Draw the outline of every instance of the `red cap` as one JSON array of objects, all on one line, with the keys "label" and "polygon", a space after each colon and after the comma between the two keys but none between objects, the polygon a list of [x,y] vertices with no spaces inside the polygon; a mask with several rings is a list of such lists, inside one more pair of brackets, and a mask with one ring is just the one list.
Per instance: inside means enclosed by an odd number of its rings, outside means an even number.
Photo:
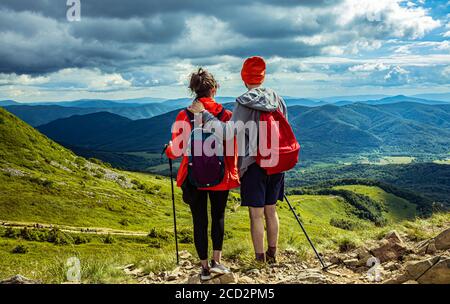
[{"label": "red cap", "polygon": [[241,72],[241,76],[244,83],[251,85],[259,85],[264,81],[265,77],[266,64],[263,58],[258,56],[254,56],[246,59],[243,65]]}]

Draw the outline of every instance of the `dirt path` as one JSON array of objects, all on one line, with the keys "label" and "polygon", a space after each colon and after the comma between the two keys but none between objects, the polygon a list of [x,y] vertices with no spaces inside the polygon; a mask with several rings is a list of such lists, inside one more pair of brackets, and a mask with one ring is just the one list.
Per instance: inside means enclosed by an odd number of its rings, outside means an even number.
[{"label": "dirt path", "polygon": [[254,268],[242,265],[235,261],[224,260],[224,263],[231,269],[232,273],[221,275],[215,275],[208,281],[201,282],[198,274],[200,266],[198,265],[198,261],[187,252],[182,250],[180,266],[170,271],[165,271],[157,273],[147,273],[137,265],[127,265],[122,268],[125,273],[133,278],[137,283],[144,284],[181,284],[185,283],[194,284],[227,284],[231,283],[258,284],[290,284],[294,283],[305,284],[332,284],[343,283],[347,284],[360,283],[371,283],[367,279],[365,273],[356,273],[342,265],[334,265],[324,272],[315,259],[299,259],[294,251],[285,251],[280,254],[278,263]]},{"label": "dirt path", "polygon": [[398,284],[402,283],[415,284],[450,284],[450,228],[447,227],[433,238],[419,242],[411,240],[395,231],[388,232],[383,239],[374,241],[371,248],[359,247],[346,252],[324,253],[323,257],[329,267],[324,271],[315,257],[306,257],[294,249],[283,250],[278,256],[278,263],[269,265],[247,265],[237,261],[225,260],[224,263],[230,268],[231,273],[216,276],[208,281],[200,282],[198,261],[187,251],[180,252],[181,264],[173,270],[154,273],[148,273],[138,265],[127,265],[122,268],[124,272],[140,283],[147,284],[158,284],[162,283],[175,284],[189,283],[194,284],[262,283],[283,284],[290,284],[294,283],[307,284],[340,284],[383,283]]},{"label": "dirt path", "polygon": [[59,229],[64,232],[73,233],[97,234],[102,235],[109,235],[136,236],[147,236],[149,232],[137,231],[132,231],[113,229],[109,228],[95,227],[77,227],[73,226],[61,225],[42,223],[24,222],[14,221],[6,221],[0,219],[0,226],[6,227],[17,228],[25,228],[23,227],[32,228],[40,228],[51,229],[55,227]]}]

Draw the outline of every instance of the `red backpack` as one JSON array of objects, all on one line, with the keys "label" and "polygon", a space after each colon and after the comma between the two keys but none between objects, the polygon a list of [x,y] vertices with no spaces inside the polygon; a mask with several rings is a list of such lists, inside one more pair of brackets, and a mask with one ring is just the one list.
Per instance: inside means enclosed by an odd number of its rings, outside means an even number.
[{"label": "red backpack", "polygon": [[[259,139],[258,150],[256,158],[256,162],[261,168],[265,169],[268,175],[276,174],[290,170],[297,164],[300,150],[300,145],[296,139],[292,129],[287,120],[279,109],[277,111],[271,112],[260,112],[260,122],[266,122],[267,127],[259,127]],[[269,153],[261,153],[260,138],[266,138],[267,142],[264,148],[271,152]],[[279,137],[278,147],[274,147],[272,152],[271,141],[272,135]]]}]

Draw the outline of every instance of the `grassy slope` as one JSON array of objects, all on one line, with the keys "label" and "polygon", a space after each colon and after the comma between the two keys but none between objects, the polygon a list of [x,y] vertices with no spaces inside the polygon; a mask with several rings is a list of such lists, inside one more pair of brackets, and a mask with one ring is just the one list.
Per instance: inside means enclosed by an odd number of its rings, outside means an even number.
[{"label": "grassy slope", "polygon": [[[0,108],[0,220],[26,221],[77,226],[106,227],[130,230],[148,230],[151,225],[148,221],[149,216],[155,219],[154,225],[162,226],[170,224],[170,184],[168,179],[153,176],[117,171],[86,161],[58,145]],[[130,182],[138,179],[142,190]],[[121,187],[120,183],[134,186],[134,188]],[[127,226],[122,225],[123,220],[130,222]],[[22,176],[18,176],[15,172],[19,172]],[[177,192],[178,202],[180,197]]]},{"label": "grassy slope", "polygon": [[345,186],[338,186],[333,188],[338,189],[343,189],[348,190],[368,196],[381,203],[386,207],[386,212],[383,212],[383,214],[388,220],[392,222],[396,222],[407,219],[413,219],[416,215],[416,205],[412,204],[406,200],[386,192],[378,187],[374,187],[361,185],[347,185]]}]

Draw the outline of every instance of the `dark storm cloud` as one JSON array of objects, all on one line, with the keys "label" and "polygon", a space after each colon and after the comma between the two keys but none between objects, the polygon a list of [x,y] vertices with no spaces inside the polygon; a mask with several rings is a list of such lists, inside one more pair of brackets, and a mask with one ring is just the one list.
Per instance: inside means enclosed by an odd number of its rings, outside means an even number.
[{"label": "dark storm cloud", "polygon": [[[288,57],[317,55],[319,50],[301,43],[288,42],[287,37],[301,33],[318,31],[318,24],[305,25],[299,29],[289,30],[293,27],[290,20],[271,19],[262,4],[266,4],[271,1],[218,1],[176,1],[172,0],[160,1],[81,1],[82,22],[69,22],[65,21],[66,1],[17,1],[3,0],[0,5],[0,36],[5,47],[0,49],[0,73],[35,74],[44,74],[66,68],[98,67],[103,70],[125,72],[136,67],[175,57],[182,58],[206,58],[217,55],[248,56],[254,54],[265,56],[278,55]],[[199,22],[190,30],[194,32],[209,26],[207,22],[214,18],[227,25],[227,30],[249,37],[257,38],[255,41],[239,41],[217,48],[191,46],[188,41],[178,47],[173,47],[187,35],[186,19],[201,15],[205,22]],[[291,1],[285,0],[276,2],[280,7],[293,6],[315,6],[331,3],[330,1]],[[266,31],[262,31],[262,21],[266,24]],[[209,38],[206,32],[205,41]],[[196,44],[202,41],[191,41]]]},{"label": "dark storm cloud", "polygon": [[[173,0],[158,1],[154,0],[130,0],[126,1],[120,0],[81,0],[82,8],[82,15],[92,17],[109,17],[120,18],[143,17],[163,13],[170,13],[183,11],[187,12],[218,15],[225,8],[256,4],[271,4],[284,7],[304,6],[307,7],[318,7],[334,5],[342,0],[253,0],[246,1],[238,0],[191,0],[187,1]],[[54,18],[65,18],[65,13],[67,8],[65,0],[2,0],[0,7],[7,8],[17,11],[35,11]]]},{"label": "dark storm cloud", "polygon": [[[44,74],[67,68],[97,68],[103,71],[130,75],[142,66],[187,59],[199,64],[204,64],[214,58],[222,56],[242,57],[257,55],[268,57],[301,58],[323,54],[324,48],[350,45],[359,39],[383,39],[396,29],[400,21],[384,22],[393,13],[389,11],[375,22],[368,20],[364,14],[353,19],[346,25],[338,25],[339,13],[333,12],[332,8],[343,0],[281,0],[277,1],[261,0],[201,0],[186,1],[172,0],[136,0],[132,1],[114,0],[81,0],[81,22],[70,22],[66,20],[66,0],[37,0],[33,1],[17,0],[1,0],[0,5],[0,73],[35,74]],[[414,37],[418,29],[411,20],[402,24],[402,32],[407,37]],[[326,35],[311,42],[300,38],[315,36]],[[136,74],[136,79],[145,77]]]},{"label": "dark storm cloud", "polygon": [[320,48],[315,46],[311,46],[304,43],[298,42],[294,42],[287,40],[265,40],[253,41],[250,43],[240,45],[227,49],[222,50],[223,55],[231,55],[241,57],[247,57],[257,55],[265,57],[278,56],[287,58],[308,57],[318,55],[320,54]]},{"label": "dark storm cloud", "polygon": [[70,30],[74,37],[87,40],[108,41],[113,41],[127,43],[168,43],[179,37],[184,33],[185,25],[185,17],[178,14],[167,14],[165,15],[157,15],[150,18],[134,18],[128,19],[106,18],[86,18],[81,22],[73,23]]}]

